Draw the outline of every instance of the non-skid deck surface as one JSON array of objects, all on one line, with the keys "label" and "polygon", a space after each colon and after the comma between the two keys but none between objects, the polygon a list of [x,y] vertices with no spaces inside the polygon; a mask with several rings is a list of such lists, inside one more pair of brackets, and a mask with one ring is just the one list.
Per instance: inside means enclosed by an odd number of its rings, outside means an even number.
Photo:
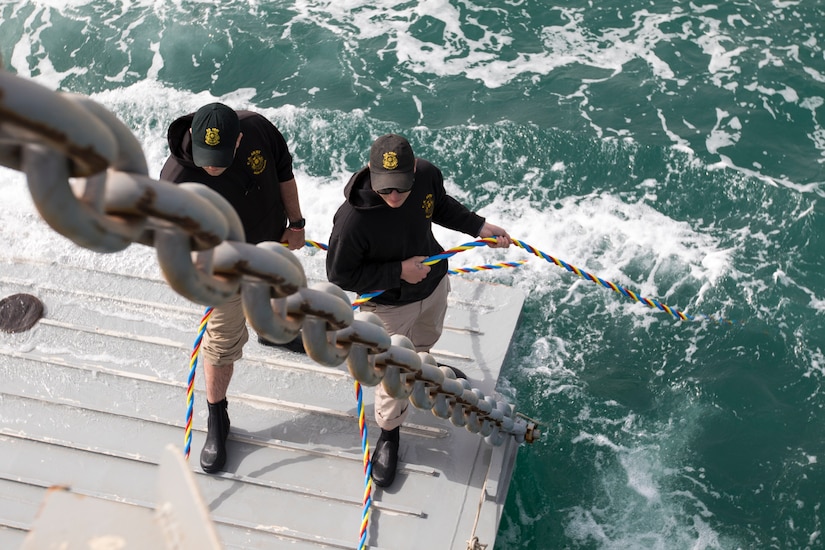
[{"label": "non-skid deck surface", "polygon": [[[36,519],[49,487],[67,486],[72,494],[152,510],[157,500],[158,463],[167,444],[183,449],[189,358],[203,309],[172,292],[162,280],[5,257],[0,259],[0,298],[24,291],[42,299],[46,314],[30,332],[0,336],[0,548],[21,548]],[[228,399],[231,424],[226,472],[211,476],[201,472],[197,459],[205,436],[206,409],[201,370],[197,371],[192,453],[188,464],[224,548],[279,548],[304,549],[357,547],[364,491],[363,460],[353,382],[346,369],[321,367],[303,355],[259,345],[252,330],[244,359],[237,363]],[[501,447],[490,447],[481,437],[415,408],[402,430],[400,472],[392,489],[374,489],[367,544],[371,548],[395,549],[414,548],[465,549],[473,532],[492,549],[518,446],[510,438]],[[493,393],[524,297],[512,288],[454,278],[445,334],[432,352],[439,361],[459,367],[487,396]],[[373,388],[364,388],[370,445],[374,445],[378,431],[372,420]]]}]

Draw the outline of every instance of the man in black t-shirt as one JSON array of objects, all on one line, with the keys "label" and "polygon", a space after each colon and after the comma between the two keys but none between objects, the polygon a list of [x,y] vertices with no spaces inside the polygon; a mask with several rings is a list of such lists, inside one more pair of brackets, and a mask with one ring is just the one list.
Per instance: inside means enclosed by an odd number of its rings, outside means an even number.
[{"label": "man in black t-shirt", "polygon": [[[285,140],[276,127],[262,115],[248,111],[236,111],[220,103],[212,103],[202,107],[195,113],[180,117],[169,126],[167,137],[171,154],[161,171],[161,179],[175,183],[188,182],[202,183],[219,193],[233,206],[243,225],[246,241],[253,244],[265,241],[284,242],[291,251],[305,246],[304,226],[292,164],[292,158]],[[248,334],[239,294],[213,310],[200,349],[203,359],[206,390],[209,413],[207,438],[200,457],[201,468],[208,473],[220,471],[224,467],[226,459],[226,441],[230,427],[226,396],[236,361],[240,359]]]}]

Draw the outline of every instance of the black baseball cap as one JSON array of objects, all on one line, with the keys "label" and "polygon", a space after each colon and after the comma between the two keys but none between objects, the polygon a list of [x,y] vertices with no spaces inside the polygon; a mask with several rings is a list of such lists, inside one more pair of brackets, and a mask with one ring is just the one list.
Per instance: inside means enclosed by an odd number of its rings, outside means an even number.
[{"label": "black baseball cap", "polygon": [[195,114],[192,121],[192,151],[194,164],[199,167],[209,166],[218,167],[229,167],[233,163],[236,142],[240,132],[240,124],[238,115],[232,108],[220,103],[211,103],[200,108]]},{"label": "black baseball cap", "polygon": [[406,191],[412,188],[414,179],[415,158],[411,146],[405,137],[395,134],[387,134],[376,139],[371,148],[369,164],[372,190],[377,191],[393,188]]}]

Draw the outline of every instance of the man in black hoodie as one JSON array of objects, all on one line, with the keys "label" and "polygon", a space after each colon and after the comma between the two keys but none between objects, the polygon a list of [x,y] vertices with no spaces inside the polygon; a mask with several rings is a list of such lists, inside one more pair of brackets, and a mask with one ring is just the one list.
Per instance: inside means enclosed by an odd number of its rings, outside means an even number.
[{"label": "man in black hoodie", "polygon": [[[195,113],[178,118],[169,127],[167,137],[171,154],[161,171],[161,179],[177,183],[195,182],[204,184],[221,194],[234,208],[241,220],[247,242],[254,244],[264,241],[276,241],[284,243],[292,250],[305,246],[304,226],[292,164],[292,158],[285,140],[276,127],[263,116],[249,111],[236,111],[220,103],[212,103],[202,107]],[[242,357],[243,346],[249,339],[239,294],[223,305],[213,309],[200,350],[203,360],[208,409],[208,433],[200,458],[201,467],[208,473],[220,471],[224,467],[226,459],[226,442],[230,424],[227,409],[226,393],[234,370],[234,363]]]},{"label": "man in black hoodie", "polygon": [[[440,337],[446,312],[449,288],[447,260],[424,266],[423,260],[444,250],[432,233],[433,223],[474,236],[497,238],[493,247],[510,247],[512,240],[506,231],[472,212],[445,192],[442,172],[428,161],[415,157],[408,141],[400,135],[389,134],[376,139],[371,148],[369,164],[351,177],[344,190],[345,200],[334,217],[326,264],[328,280],[344,289],[362,294],[380,290],[384,292],[361,305],[363,311],[372,311],[380,317],[389,333],[407,335],[418,352],[429,351]],[[397,466],[400,427],[408,411],[408,401],[391,398],[379,383],[375,393],[375,419],[382,431],[372,457],[372,477],[377,486],[387,487],[393,483]]]}]

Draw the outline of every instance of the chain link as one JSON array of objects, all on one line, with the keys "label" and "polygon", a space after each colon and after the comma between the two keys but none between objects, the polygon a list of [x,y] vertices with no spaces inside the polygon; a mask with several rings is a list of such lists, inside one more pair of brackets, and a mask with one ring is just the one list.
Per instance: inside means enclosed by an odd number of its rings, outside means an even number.
[{"label": "chain link", "polygon": [[536,425],[516,415],[513,406],[472,387],[466,379],[457,380],[451,369],[439,366],[429,353],[417,353],[409,339],[399,335],[389,336],[379,318],[373,313],[354,313],[346,292],[327,281],[309,286],[298,258],[277,242],[246,244],[241,221],[229,203],[206,185],[191,183],[176,184],[150,179],[141,146],[130,130],[108,110],[86,97],[53,91],[0,69],[0,164],[24,173],[35,205],[42,218],[57,232],[83,247],[103,254],[123,250],[134,242],[155,248],[162,273],[171,288],[194,303],[217,307],[240,292],[245,316],[255,331],[275,343],[286,343],[301,333],[308,356],[321,365],[337,367],[345,363],[351,375],[365,386],[383,385],[390,395],[402,399],[485,438],[489,444],[499,446],[511,435],[519,443],[536,439]]}]

